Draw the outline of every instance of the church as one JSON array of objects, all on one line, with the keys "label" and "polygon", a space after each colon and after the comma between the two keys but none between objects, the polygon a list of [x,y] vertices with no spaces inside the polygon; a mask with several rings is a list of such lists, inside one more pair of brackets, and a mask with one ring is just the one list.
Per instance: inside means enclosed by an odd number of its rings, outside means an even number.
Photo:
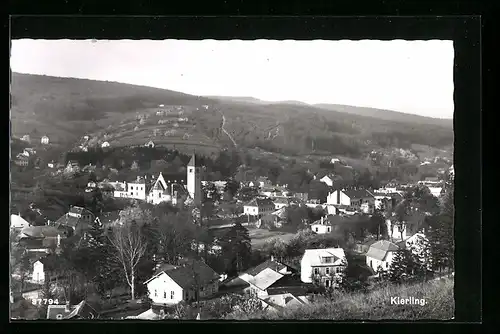
[{"label": "church", "polygon": [[174,205],[178,204],[179,199],[187,195],[187,201],[195,205],[200,205],[202,198],[202,192],[201,175],[202,171],[201,166],[196,158],[195,154],[193,154],[186,168],[186,185],[183,180],[173,179],[166,179],[164,174],[160,172],[157,178],[149,181],[142,177],[133,182],[117,182],[112,185],[115,188],[114,197],[143,200],[155,205],[164,202],[170,202]]},{"label": "church", "polygon": [[[162,202],[172,202],[173,205],[176,205],[179,197],[179,191],[178,184],[170,182],[166,182],[162,173],[160,173],[157,179],[151,187],[147,196],[147,202],[154,204],[158,204]],[[186,168],[187,178],[187,183],[186,187],[188,198],[192,201],[194,205],[200,205],[202,197],[201,178],[201,166],[196,158],[195,154],[193,154]]]}]

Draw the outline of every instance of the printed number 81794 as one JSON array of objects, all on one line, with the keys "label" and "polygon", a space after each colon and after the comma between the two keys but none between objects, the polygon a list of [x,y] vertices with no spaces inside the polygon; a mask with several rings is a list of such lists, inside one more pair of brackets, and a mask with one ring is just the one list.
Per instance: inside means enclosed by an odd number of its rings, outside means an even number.
[{"label": "printed number 81794", "polygon": [[57,305],[59,304],[58,299],[33,299],[31,300],[33,305]]}]

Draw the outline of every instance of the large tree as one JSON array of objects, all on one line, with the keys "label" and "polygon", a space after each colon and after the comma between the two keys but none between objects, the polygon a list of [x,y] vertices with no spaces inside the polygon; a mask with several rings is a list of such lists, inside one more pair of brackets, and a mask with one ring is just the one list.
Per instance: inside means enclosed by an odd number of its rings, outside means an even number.
[{"label": "large tree", "polygon": [[115,226],[109,238],[110,241],[114,248],[113,255],[115,259],[122,267],[126,281],[131,290],[131,299],[135,300],[135,293],[138,265],[146,253],[147,249],[147,242],[139,225],[134,221],[128,221],[122,225]]},{"label": "large tree", "polygon": [[168,213],[161,216],[155,223],[155,230],[158,250],[157,255],[160,259],[167,263],[174,264],[178,264],[179,260],[187,255],[191,250],[191,243],[194,237],[194,226],[188,214],[184,212],[179,213]]},{"label": "large tree", "polygon": [[222,237],[220,242],[222,253],[226,266],[226,272],[229,274],[235,274],[246,269],[251,258],[251,241],[248,230],[239,223],[237,223]]}]

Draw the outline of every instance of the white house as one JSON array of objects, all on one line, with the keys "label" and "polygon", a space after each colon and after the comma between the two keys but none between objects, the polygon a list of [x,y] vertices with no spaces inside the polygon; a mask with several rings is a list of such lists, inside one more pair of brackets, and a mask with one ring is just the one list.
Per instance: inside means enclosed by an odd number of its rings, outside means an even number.
[{"label": "white house", "polygon": [[165,180],[162,173],[160,172],[159,176],[149,191],[147,198],[148,202],[156,205],[162,202],[171,202],[175,205],[177,202],[177,198],[176,193],[173,189],[174,183],[168,184]]},{"label": "white house", "polygon": [[41,139],[41,144],[49,144],[49,137],[45,136],[42,136]]},{"label": "white house", "polygon": [[28,142],[32,141],[30,140],[30,136],[28,135],[23,135],[20,140],[30,143]]},{"label": "white house", "polygon": [[155,275],[144,283],[147,287],[149,296],[155,305],[173,305],[183,301],[193,301],[209,297],[217,293],[219,286],[219,275],[211,268],[201,261],[187,262],[180,266],[164,265],[159,268]]},{"label": "white house", "polygon": [[87,209],[80,207],[76,206],[72,206],[69,211],[58,219],[54,224],[55,226],[60,227],[64,227],[71,228],[75,234],[80,234],[87,230],[90,226],[93,221],[94,221],[95,217],[93,213]]},{"label": "white house", "polygon": [[155,146],[154,142],[151,140],[145,144],[145,146],[150,148],[154,148]]},{"label": "white house", "polygon": [[48,168],[55,168],[55,163],[56,162],[52,161],[47,164]]},{"label": "white house", "polygon": [[304,283],[311,283],[315,281],[326,287],[332,286],[332,277],[342,275],[344,269],[347,262],[343,248],[328,248],[326,249],[306,249],[301,261],[301,281]]},{"label": "white house", "polygon": [[333,186],[335,179],[334,175],[332,174],[328,174],[330,175],[326,175],[320,179],[320,182],[322,182],[331,187],[333,187]]},{"label": "white house", "polygon": [[369,191],[365,189],[359,190],[337,190],[333,192],[328,194],[327,199],[327,205],[339,205],[351,207],[361,211],[365,213],[373,213],[375,205],[375,196]]},{"label": "white house", "polygon": [[372,270],[376,272],[380,268],[383,270],[388,270],[393,260],[395,252],[399,250],[398,246],[391,242],[386,240],[381,240],[372,244],[368,250],[366,257],[366,263]]},{"label": "white house", "polygon": [[443,187],[433,187],[429,186],[428,188],[433,196],[438,198],[445,194]]},{"label": "white house", "polygon": [[330,233],[332,230],[332,224],[328,218],[322,217],[321,218],[321,219],[311,224],[311,228],[314,233],[319,234],[323,234]]},{"label": "white house", "polygon": [[11,217],[10,223],[10,227],[13,229],[22,229],[27,227],[30,226],[30,223],[28,222],[19,215],[12,214]]},{"label": "white house", "polygon": [[275,209],[275,204],[269,199],[268,198],[264,199],[255,198],[245,205],[244,206],[244,213],[248,216],[256,216],[261,217],[266,214],[273,212]]},{"label": "white house", "polygon": [[[33,269],[30,278],[31,282],[35,284],[44,284],[45,280],[50,278],[50,275],[53,275],[53,272],[55,263],[55,259],[54,255],[48,255],[39,259],[33,263]],[[58,242],[60,242],[60,238],[59,240]]]},{"label": "white house", "polygon": [[333,158],[330,160],[330,164],[334,164],[342,162],[341,161],[341,160],[337,158]]},{"label": "white house", "polygon": [[127,183],[127,190],[128,198],[143,200],[145,201],[147,199],[146,194],[146,184],[144,178],[138,177],[137,178],[134,182],[131,182]]},{"label": "white house", "polygon": [[110,147],[110,143],[107,141],[106,141],[102,143],[101,146],[103,148],[105,148]]},{"label": "white house", "polygon": [[274,200],[274,205],[276,210],[278,210],[285,207],[289,207],[291,204],[291,202],[289,198],[283,197],[279,197]]}]

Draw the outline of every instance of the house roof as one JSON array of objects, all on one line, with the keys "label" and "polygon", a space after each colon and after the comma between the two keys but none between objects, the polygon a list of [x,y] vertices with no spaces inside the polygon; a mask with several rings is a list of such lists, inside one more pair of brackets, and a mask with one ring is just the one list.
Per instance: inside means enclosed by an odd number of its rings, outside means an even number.
[{"label": "house roof", "polygon": [[277,272],[287,268],[287,266],[279,262],[272,260],[268,260],[248,270],[244,273],[254,276],[258,275],[261,272],[266,269],[271,269]]},{"label": "house roof", "polygon": [[249,283],[255,286],[261,290],[265,290],[272,285],[282,278],[284,277],[284,275],[279,273],[274,270],[269,268],[266,268],[263,270],[255,276],[249,279],[248,282]]},{"label": "house roof", "polygon": [[372,193],[365,189],[360,189],[358,190],[347,190],[343,191],[348,197],[352,199],[355,198],[359,198],[374,197],[374,195]]},{"label": "house roof", "polygon": [[23,227],[27,227],[30,225],[29,222],[28,222],[19,215],[16,215],[12,214],[11,217],[11,227],[18,227],[16,228]]},{"label": "house roof", "polygon": [[94,319],[98,318],[99,315],[97,311],[84,300],[77,305],[76,306],[71,313],[65,316],[64,319],[70,319],[74,318],[85,319]]},{"label": "house roof", "polygon": [[145,283],[146,284],[158,276],[162,273],[166,274],[180,286],[184,289],[189,288],[193,286],[197,283],[203,285],[208,283],[214,280],[219,280],[219,275],[215,271],[203,262],[197,260],[192,262],[191,261],[181,266],[174,266],[174,269],[170,266],[165,266],[166,269],[160,271]]},{"label": "house roof", "polygon": [[21,234],[23,234],[31,238],[35,238],[56,237],[61,234],[62,234],[56,227],[52,226],[47,226],[43,225],[45,226],[29,226],[21,230]]},{"label": "house roof", "polygon": [[47,319],[56,320],[61,320],[65,318],[66,316],[70,314],[72,309],[70,307],[70,310],[66,310],[66,305],[49,305],[47,309]]},{"label": "house roof", "polygon": [[259,207],[272,206],[274,207],[274,204],[272,200],[268,198],[254,198],[254,199],[247,203],[245,206]]},{"label": "house roof", "polygon": [[107,225],[119,219],[120,218],[119,213],[119,211],[111,211],[113,212],[109,212],[103,213],[98,217],[100,222],[104,225]]},{"label": "house roof", "polygon": [[371,245],[366,255],[366,257],[370,257],[375,259],[377,260],[384,261],[386,257],[389,252],[397,251],[399,249],[397,245],[389,241],[385,240],[379,240]]},{"label": "house roof", "polygon": [[289,198],[283,197],[279,197],[274,200],[275,205],[276,204],[290,204],[290,202],[291,202]]},{"label": "house roof", "polygon": [[83,219],[71,216],[70,216],[67,212],[54,223],[58,226],[62,226],[75,227],[79,224],[78,223]]},{"label": "house roof", "polygon": [[327,257],[333,257],[333,261],[328,265],[340,265],[345,258],[345,251],[341,248],[327,248],[325,249],[306,249],[303,258],[308,258],[310,266],[319,266],[324,264],[320,258]]}]

